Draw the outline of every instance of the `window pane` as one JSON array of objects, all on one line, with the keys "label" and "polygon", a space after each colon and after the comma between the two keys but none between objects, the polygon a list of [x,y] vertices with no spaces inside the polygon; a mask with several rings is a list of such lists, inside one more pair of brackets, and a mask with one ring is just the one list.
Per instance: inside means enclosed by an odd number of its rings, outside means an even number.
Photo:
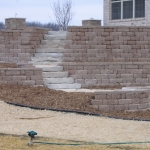
[{"label": "window pane", "polygon": [[112,3],[112,20],[119,19],[121,19],[121,2],[115,2],[117,3]]},{"label": "window pane", "polygon": [[113,2],[120,1],[122,0],[111,0]]},{"label": "window pane", "polygon": [[135,0],[135,18],[141,17],[145,17],[145,0]]},{"label": "window pane", "polygon": [[133,0],[129,1],[124,1],[123,4],[123,19],[133,18]]}]

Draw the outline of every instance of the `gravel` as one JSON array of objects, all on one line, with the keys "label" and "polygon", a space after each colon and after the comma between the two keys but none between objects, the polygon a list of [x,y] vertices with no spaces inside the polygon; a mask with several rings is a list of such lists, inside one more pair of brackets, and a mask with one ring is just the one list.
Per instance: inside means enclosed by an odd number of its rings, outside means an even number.
[{"label": "gravel", "polygon": [[62,139],[79,141],[96,142],[126,142],[149,141],[150,137],[150,122],[138,121],[130,121],[118,119],[113,119],[102,117],[98,117],[79,115],[72,113],[65,113],[57,112],[42,110],[34,110],[32,109],[19,107],[7,104],[2,101],[0,103],[0,133],[20,135],[27,135],[26,131],[33,130],[38,133],[38,136],[54,138],[55,139]]}]

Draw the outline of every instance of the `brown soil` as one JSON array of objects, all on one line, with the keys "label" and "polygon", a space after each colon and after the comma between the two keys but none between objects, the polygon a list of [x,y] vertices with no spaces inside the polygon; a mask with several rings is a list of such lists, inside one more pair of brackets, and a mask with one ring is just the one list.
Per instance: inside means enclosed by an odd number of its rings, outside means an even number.
[{"label": "brown soil", "polygon": [[13,63],[15,64],[11,63],[0,63],[0,68],[17,68],[17,64]]},{"label": "brown soil", "polygon": [[68,92],[58,91],[50,89],[46,87],[36,87],[26,86],[6,85],[0,85],[0,99],[5,101],[6,102],[10,102],[18,104],[24,105],[41,108],[50,108],[68,110],[82,111],[84,112],[100,114],[106,116],[111,116],[119,118],[147,120],[150,120],[150,111],[134,112],[117,112],[105,113],[94,110],[96,109],[91,108],[90,103],[91,99],[94,99],[94,94],[92,93],[86,93]]}]

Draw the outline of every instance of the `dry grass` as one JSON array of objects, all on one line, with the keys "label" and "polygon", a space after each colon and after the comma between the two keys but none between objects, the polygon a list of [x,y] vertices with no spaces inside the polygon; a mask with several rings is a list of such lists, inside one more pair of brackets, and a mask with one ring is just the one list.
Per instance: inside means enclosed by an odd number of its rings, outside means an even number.
[{"label": "dry grass", "polygon": [[[0,138],[0,150],[78,150],[76,149],[81,150],[121,150],[119,149],[126,150],[136,150],[140,149],[144,150],[148,150],[150,149],[150,145],[146,144],[134,145],[111,145],[113,146],[105,145],[95,145],[89,146],[91,145],[83,146],[67,146],[49,145],[35,144],[31,146],[28,146],[27,144],[29,141],[29,137],[25,136],[20,136],[6,135],[2,135],[1,133]],[[74,142],[62,140],[58,140],[47,138],[37,138],[38,141],[48,142],[63,143],[68,143],[66,144],[73,143],[80,143],[78,142]]]}]

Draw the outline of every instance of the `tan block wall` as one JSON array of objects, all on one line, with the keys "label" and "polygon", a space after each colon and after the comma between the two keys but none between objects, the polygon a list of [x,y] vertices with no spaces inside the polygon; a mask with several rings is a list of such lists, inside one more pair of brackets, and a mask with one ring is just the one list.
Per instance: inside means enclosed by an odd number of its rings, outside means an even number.
[{"label": "tan block wall", "polygon": [[5,27],[6,29],[15,30],[23,30],[26,26],[26,19],[22,18],[7,18],[9,19],[5,19]]},{"label": "tan block wall", "polygon": [[150,85],[149,73],[150,63],[150,27],[68,27],[67,39],[65,47],[66,48],[62,65],[64,66],[64,70],[69,72],[70,76],[74,77],[76,82],[82,84],[82,87],[97,86],[112,86],[116,85],[127,86],[141,86]]},{"label": "tan block wall", "polygon": [[33,68],[0,68],[0,84],[5,84],[22,85],[29,85],[33,86],[38,85],[44,85],[42,74],[42,70],[41,69]]},{"label": "tan block wall", "polygon": [[47,34],[48,30],[48,29],[35,28],[29,27],[27,27],[23,30],[7,30],[0,31],[0,62],[5,62],[26,63],[31,60],[31,57],[34,56],[35,50],[40,44],[42,39],[44,39],[44,35]]},{"label": "tan block wall", "polygon": [[6,29],[0,31],[0,63],[8,63],[17,64],[15,65],[19,68],[0,68],[0,84],[6,84],[27,85],[34,85],[32,86],[39,85],[44,85],[43,80],[42,73],[42,69],[38,69],[33,66],[33,65],[28,63],[34,55],[35,51],[35,49],[39,46],[41,42],[44,38],[44,35],[47,34],[49,29],[40,28],[28,27],[25,26],[25,19],[17,18],[8,18],[10,19],[6,19]]},{"label": "tan block wall", "polygon": [[91,101],[93,107],[100,111],[105,112],[118,111],[141,111],[148,110],[150,107],[149,101],[150,103],[149,94],[149,90],[143,90],[129,91],[125,91],[117,90],[115,91],[105,91],[95,92],[95,99]]}]

